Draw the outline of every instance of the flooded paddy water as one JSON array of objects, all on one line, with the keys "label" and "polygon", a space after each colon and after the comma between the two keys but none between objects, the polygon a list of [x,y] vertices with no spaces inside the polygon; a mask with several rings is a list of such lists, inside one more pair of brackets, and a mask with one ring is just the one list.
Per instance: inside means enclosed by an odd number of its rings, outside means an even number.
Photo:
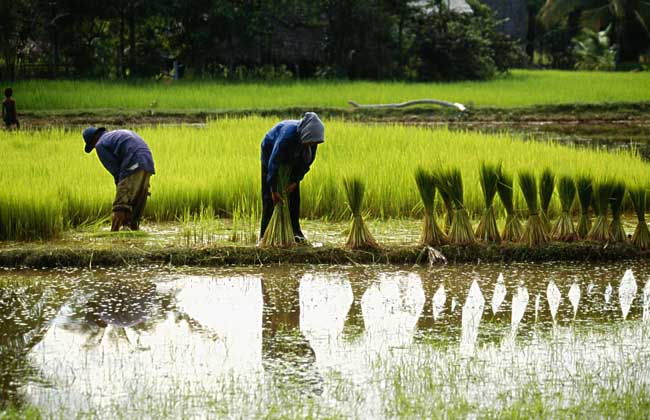
[{"label": "flooded paddy water", "polygon": [[403,266],[290,266],[206,269],[163,267],[83,270],[4,270],[0,275],[0,371],[2,405],[36,410],[46,417],[197,417],[274,418],[519,417],[642,417],[650,407],[650,262],[636,261],[603,264],[570,263],[450,265],[430,268]]}]

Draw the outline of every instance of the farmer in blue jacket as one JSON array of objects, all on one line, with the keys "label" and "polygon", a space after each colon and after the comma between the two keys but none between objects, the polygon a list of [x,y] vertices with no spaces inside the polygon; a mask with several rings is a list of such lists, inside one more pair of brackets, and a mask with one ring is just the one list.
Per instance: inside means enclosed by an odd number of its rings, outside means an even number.
[{"label": "farmer in blue jacket", "polygon": [[262,202],[263,206],[260,238],[262,238],[273,213],[274,205],[283,201],[278,189],[278,178],[279,168],[281,165],[290,167],[290,182],[286,189],[288,196],[290,216],[294,235],[296,242],[306,241],[299,225],[300,201],[300,183],[314,161],[318,145],[324,142],[324,125],[316,114],[312,112],[306,112],[301,120],[286,120],[275,125],[265,136],[261,144]]},{"label": "farmer in blue jacket", "polygon": [[104,167],[113,175],[116,186],[116,194],[113,206],[112,231],[118,231],[123,225],[127,225],[131,230],[138,230],[140,218],[143,212],[149,192],[149,179],[155,172],[153,159],[150,149],[141,137],[132,131],[128,130],[116,130],[107,132],[105,128],[89,127],[82,132],[85,143],[85,152],[90,153],[94,148],[100,160]]}]

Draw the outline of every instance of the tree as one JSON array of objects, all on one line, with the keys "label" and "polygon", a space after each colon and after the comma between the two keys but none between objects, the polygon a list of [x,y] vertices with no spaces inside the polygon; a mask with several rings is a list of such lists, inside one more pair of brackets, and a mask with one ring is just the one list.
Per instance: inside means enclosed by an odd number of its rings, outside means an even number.
[{"label": "tree", "polygon": [[562,22],[572,13],[579,13],[581,22],[584,26],[593,30],[599,31],[611,25],[618,48],[617,63],[625,61],[636,61],[640,51],[649,46],[650,24],[650,2],[645,0],[547,0],[540,12],[540,19],[547,25],[552,25]]}]

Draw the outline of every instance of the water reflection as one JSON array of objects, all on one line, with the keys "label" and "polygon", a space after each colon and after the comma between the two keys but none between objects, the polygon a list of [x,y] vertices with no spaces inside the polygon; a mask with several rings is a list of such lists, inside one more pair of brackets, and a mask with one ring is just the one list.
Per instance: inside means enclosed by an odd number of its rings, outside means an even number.
[{"label": "water reflection", "polygon": [[[393,267],[340,267],[329,269],[200,270],[197,274],[156,271],[81,272],[35,279],[29,276],[0,283],[0,340],[3,404],[29,402],[60,418],[102,407],[122,407],[131,404],[131,394],[164,396],[185,395],[220,395],[235,392],[224,388],[226,380],[236,382],[240,393],[262,384],[279,385],[300,395],[335,401],[341,397],[327,385],[332,373],[365,390],[379,359],[387,357],[408,358],[417,356],[423,347],[439,346],[477,355],[477,346],[500,345],[506,336],[529,345],[553,325],[593,325],[621,321],[618,305],[606,305],[601,293],[584,294],[578,314],[570,305],[560,305],[560,290],[579,288],[576,278],[593,283],[601,292],[609,281],[620,278],[629,264],[600,266],[553,265],[472,266],[473,280],[470,286],[464,266],[401,270]],[[643,299],[635,299],[638,291],[630,292],[631,300],[625,301],[626,272],[617,296],[622,309],[629,304],[627,316],[633,322],[648,318],[649,287],[646,282]],[[379,410],[386,395],[368,389],[359,403],[370,416],[382,416]],[[465,296],[461,313],[450,311],[448,296]],[[650,271],[650,264],[632,263],[631,272],[646,277]],[[480,283],[484,290],[492,290],[493,307],[487,310]],[[535,311],[527,311],[530,294],[535,295]],[[512,300],[506,300],[503,291],[514,290]],[[502,269],[508,276],[494,280]],[[548,306],[540,304],[545,290]],[[483,318],[484,310],[497,315]]]}]

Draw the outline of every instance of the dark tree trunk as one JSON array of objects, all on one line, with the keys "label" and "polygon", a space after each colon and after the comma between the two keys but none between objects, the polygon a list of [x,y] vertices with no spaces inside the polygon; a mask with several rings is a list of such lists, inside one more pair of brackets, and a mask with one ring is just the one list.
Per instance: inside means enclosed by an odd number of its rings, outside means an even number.
[{"label": "dark tree trunk", "polygon": [[125,40],[124,42],[125,34],[125,22],[124,9],[121,7],[119,10],[119,36],[117,61],[116,76],[119,78],[123,78],[125,74],[124,58],[124,54]]},{"label": "dark tree trunk", "polygon": [[532,63],[534,59],[535,43],[536,34],[537,30],[536,25],[536,10],[532,7],[528,7],[528,24],[526,41],[526,45],[525,49],[531,63]]},{"label": "dark tree trunk", "polygon": [[129,29],[129,64],[130,76],[132,77],[137,74],[136,67],[136,29],[134,4],[133,0],[130,4],[130,12],[128,17]]}]

